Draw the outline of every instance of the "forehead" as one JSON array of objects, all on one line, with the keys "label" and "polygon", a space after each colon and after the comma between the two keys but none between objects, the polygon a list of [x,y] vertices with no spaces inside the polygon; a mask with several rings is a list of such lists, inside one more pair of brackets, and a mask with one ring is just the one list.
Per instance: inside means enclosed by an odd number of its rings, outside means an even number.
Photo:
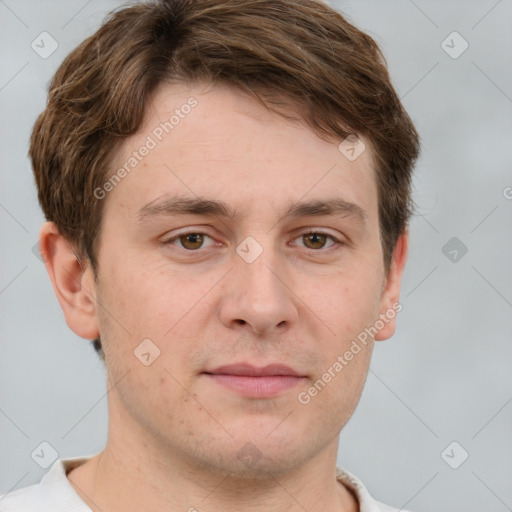
[{"label": "forehead", "polygon": [[288,120],[274,112],[270,112],[259,102],[244,92],[227,85],[181,84],[161,84],[148,105],[145,121],[138,133],[126,139],[106,176],[122,175],[108,195],[107,205],[114,204],[128,212],[133,212],[163,195],[182,195],[211,198],[226,202],[241,212],[249,212],[267,205],[278,215],[279,209],[297,201],[336,197],[358,204],[371,217],[377,215],[377,196],[373,154],[369,142],[362,137],[355,151],[362,151],[354,160],[347,151],[346,142],[339,146],[341,139],[328,142],[322,139],[289,107],[289,111],[297,120]]}]

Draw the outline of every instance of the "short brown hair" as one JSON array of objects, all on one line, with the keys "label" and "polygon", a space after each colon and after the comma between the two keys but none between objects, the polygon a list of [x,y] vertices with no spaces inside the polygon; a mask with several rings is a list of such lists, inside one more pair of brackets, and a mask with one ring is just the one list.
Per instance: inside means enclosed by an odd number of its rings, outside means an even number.
[{"label": "short brown hair", "polygon": [[99,30],[70,53],[58,69],[50,85],[46,108],[36,121],[31,138],[29,152],[38,189],[39,200],[47,219],[54,222],[82,258],[86,258],[96,270],[103,201],[95,197],[94,190],[105,183],[111,162],[123,140],[137,131],[143,122],[147,105],[157,85],[165,81],[225,83],[250,93],[269,109],[287,117],[278,98],[285,98],[297,106],[301,116],[320,137],[343,139],[352,134],[361,134],[370,141],[375,153],[379,207],[379,220],[385,267],[389,267],[393,249],[412,212],[411,174],[419,152],[419,138],[391,83],[384,57],[374,40],[344,19],[339,13],[318,0],[156,0],[126,7],[112,13]]}]

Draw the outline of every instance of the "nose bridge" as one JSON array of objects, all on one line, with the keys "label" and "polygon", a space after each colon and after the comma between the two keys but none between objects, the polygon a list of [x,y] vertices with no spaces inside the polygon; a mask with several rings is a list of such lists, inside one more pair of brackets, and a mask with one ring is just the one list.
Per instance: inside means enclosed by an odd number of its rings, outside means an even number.
[{"label": "nose bridge", "polygon": [[[239,257],[236,266],[238,277],[243,285],[242,292],[253,300],[257,300],[260,298],[268,300],[273,297],[280,294],[281,290],[277,289],[276,278],[271,268],[276,266],[276,258],[271,247],[267,244],[259,250],[249,241],[244,245],[243,242],[236,251]],[[254,260],[245,258],[242,251],[248,248]]]},{"label": "nose bridge", "polygon": [[271,253],[271,249],[266,248],[253,262],[249,263],[243,260],[239,262],[237,266],[239,271],[238,276],[241,282],[244,283],[243,292],[254,299],[262,298],[268,300],[271,298],[275,298],[282,294],[283,290],[280,289],[283,285],[277,278],[275,273],[277,268],[276,259]]},{"label": "nose bridge", "polygon": [[279,257],[275,252],[271,244],[264,246],[253,240],[244,240],[237,248],[237,253],[234,257],[234,267],[230,277],[232,284],[229,288],[228,296],[224,298],[222,315],[224,323],[240,325],[250,325],[258,334],[293,322],[297,317],[296,305],[292,293],[285,284],[285,276],[280,276],[282,267],[279,263]]}]

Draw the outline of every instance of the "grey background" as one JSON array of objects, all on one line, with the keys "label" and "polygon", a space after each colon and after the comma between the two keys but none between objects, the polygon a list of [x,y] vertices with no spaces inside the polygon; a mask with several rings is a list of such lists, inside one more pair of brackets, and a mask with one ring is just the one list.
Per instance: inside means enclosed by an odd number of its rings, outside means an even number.
[{"label": "grey background", "polygon": [[[358,475],[380,501],[416,511],[512,511],[512,345],[511,340],[512,276],[511,269],[512,159],[512,1],[341,0],[331,3],[381,44],[397,89],[423,138],[423,153],[413,182],[418,211],[411,225],[411,248],[404,280],[397,334],[391,340],[377,344],[368,381],[357,411],[342,433],[339,464]],[[104,370],[89,343],[75,336],[66,325],[41,261],[33,253],[42,219],[27,154],[29,132],[38,113],[44,108],[48,81],[67,53],[99,26],[106,12],[121,4],[115,1],[30,1],[0,0],[0,153],[1,163],[0,218],[2,238],[0,286],[1,343],[0,380],[0,494],[39,481],[44,472],[30,456],[42,440],[50,443],[62,458],[94,453],[102,449],[106,439],[107,414]],[[30,46],[43,30],[49,32],[59,45],[53,54],[44,60]],[[455,30],[470,44],[467,50],[456,59],[448,56],[441,43]],[[457,36],[446,41],[452,53],[463,48]],[[453,440],[459,444],[443,458],[441,454]],[[456,469],[449,467],[461,462],[464,449],[470,457]]]}]

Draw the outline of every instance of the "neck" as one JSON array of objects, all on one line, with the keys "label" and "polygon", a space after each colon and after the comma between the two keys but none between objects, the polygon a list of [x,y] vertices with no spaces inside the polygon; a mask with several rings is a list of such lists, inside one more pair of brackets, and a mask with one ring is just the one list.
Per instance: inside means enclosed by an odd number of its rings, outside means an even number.
[{"label": "neck", "polygon": [[359,510],[357,500],[349,489],[336,480],[336,459],[339,440],[337,436],[315,456],[286,474],[246,475],[235,475],[190,459],[188,454],[179,453],[156,443],[148,433],[129,426],[129,421],[117,422],[110,416],[110,430],[105,450],[68,474],[68,480],[85,503],[95,512],[129,512],[143,510],[150,512],[164,510],[171,512],[211,512],[221,510],[228,512],[249,512],[265,510],[265,512],[355,512]]}]

